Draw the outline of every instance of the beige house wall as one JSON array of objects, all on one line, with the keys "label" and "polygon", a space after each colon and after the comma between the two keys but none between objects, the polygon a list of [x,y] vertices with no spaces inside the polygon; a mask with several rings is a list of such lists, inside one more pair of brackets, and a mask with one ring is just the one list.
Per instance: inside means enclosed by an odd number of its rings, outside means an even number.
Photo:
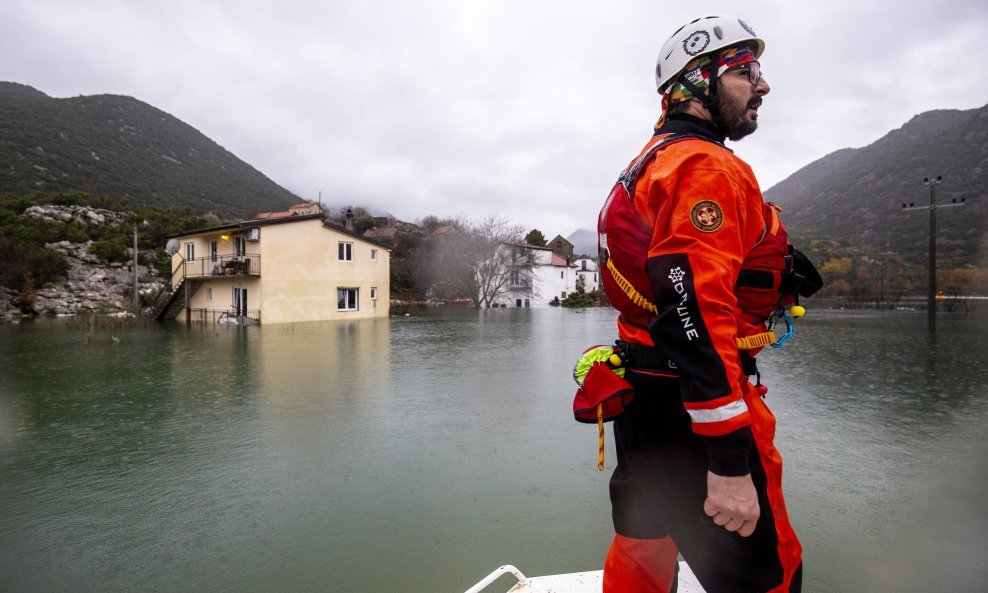
[{"label": "beige house wall", "polygon": [[[261,282],[264,286],[261,297],[262,323],[281,323],[302,321],[386,317],[389,310],[390,280],[390,255],[387,249],[324,226],[319,219],[302,222],[267,226],[261,230],[262,256]],[[339,311],[337,293],[340,288],[357,288],[357,310]],[[339,261],[339,246],[341,242],[351,244],[352,261]],[[376,288],[376,299],[371,299],[371,288]],[[372,250],[377,257],[372,260]]]},{"label": "beige house wall", "polygon": [[[172,258],[173,278],[175,271],[183,262],[187,262],[187,270],[193,270],[202,274],[210,274],[219,261],[224,257],[228,258],[236,255],[235,238],[246,234],[243,229],[230,229],[179,238],[179,250]],[[210,276],[205,284],[191,296],[185,310],[180,313],[177,320],[186,321],[190,309],[204,309],[220,312],[232,310],[234,303],[233,288],[238,287],[248,289],[248,309],[252,310],[259,309],[261,285],[259,278],[248,276],[221,276]],[[259,253],[259,242],[245,242],[246,253],[251,254]],[[194,259],[187,261],[186,256],[191,243]],[[216,242],[216,262],[212,257],[212,241]]]},{"label": "beige house wall", "polygon": [[[236,276],[210,275],[215,265],[211,259],[210,241],[216,240],[218,259],[235,255],[235,237],[246,235],[247,229],[212,231],[179,238],[179,250],[172,258],[173,271],[184,262],[188,243],[193,245],[195,259],[186,264],[207,277],[206,281],[192,297],[178,319],[185,322],[190,308],[229,312],[234,305],[234,288],[247,288],[247,309],[260,311],[261,324],[388,317],[390,295],[390,253],[388,249],[322,225],[322,219],[316,219],[259,225],[260,237],[256,242],[246,242],[246,255],[260,255],[260,276]],[[340,288],[357,289],[357,310],[338,310],[338,292]],[[339,261],[340,242],[350,244],[351,261]],[[375,289],[377,298],[371,299],[371,289]]]},{"label": "beige house wall", "polygon": [[[248,289],[248,300],[247,309],[252,310],[261,309],[258,305],[260,294],[260,280],[244,277],[224,277],[217,279],[211,279],[205,284],[191,297],[187,309],[180,313],[178,319],[185,322],[188,309],[206,309],[220,312],[232,310],[234,305],[233,287],[242,287]],[[262,316],[262,322],[266,320]]]}]

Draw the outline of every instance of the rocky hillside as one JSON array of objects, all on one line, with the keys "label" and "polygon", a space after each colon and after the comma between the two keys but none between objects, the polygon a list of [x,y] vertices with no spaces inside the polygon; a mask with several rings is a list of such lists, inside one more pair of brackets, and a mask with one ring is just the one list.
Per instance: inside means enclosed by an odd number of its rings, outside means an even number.
[{"label": "rocky hillside", "polygon": [[223,218],[244,218],[248,211],[279,211],[301,200],[197,130],[161,110],[128,96],[106,95],[53,98],[29,86],[0,81],[0,194],[21,195],[33,192],[85,192],[145,206],[188,207],[194,213],[212,212]]},{"label": "rocky hillside", "polygon": [[[68,262],[68,271],[64,282],[54,283],[36,289],[30,294],[0,287],[0,322],[36,315],[55,316],[85,314],[122,314],[133,311],[134,268],[130,263],[104,263],[89,251],[91,241],[79,243],[61,241],[45,246],[64,255]],[[22,215],[26,217],[58,224],[90,226],[117,226],[125,222],[125,215],[118,212],[85,206],[42,205],[29,207]],[[138,292],[146,297],[162,289],[163,281],[157,277],[154,270],[144,265],[137,265]]]},{"label": "rocky hillside", "polygon": [[801,243],[819,239],[840,245],[853,253],[893,252],[913,264],[925,263],[929,221],[928,210],[905,211],[902,204],[929,205],[930,191],[924,184],[924,177],[942,175],[942,183],[936,188],[938,204],[964,201],[964,206],[937,210],[938,236],[938,258],[942,267],[984,267],[988,244],[988,106],[972,110],[938,110],[917,115],[904,125],[864,148],[840,150],[804,167],[765,192],[766,197],[785,208],[784,219],[792,235]]}]

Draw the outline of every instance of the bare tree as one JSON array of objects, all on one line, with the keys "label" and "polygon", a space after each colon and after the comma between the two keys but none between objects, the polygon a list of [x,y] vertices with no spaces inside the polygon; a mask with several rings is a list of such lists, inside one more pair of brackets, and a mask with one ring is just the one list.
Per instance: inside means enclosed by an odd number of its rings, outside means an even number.
[{"label": "bare tree", "polygon": [[433,299],[448,300],[471,298],[476,307],[491,307],[500,296],[522,284],[521,277],[527,280],[532,265],[525,266],[519,258],[526,255],[525,250],[512,246],[521,242],[523,227],[496,215],[489,215],[475,224],[464,218],[449,219],[427,218],[433,227],[433,234],[426,238],[409,257],[408,269],[414,275],[415,283]]},{"label": "bare tree", "polygon": [[531,285],[530,279],[531,269],[530,253],[521,246],[523,227],[496,215],[489,215],[472,228],[475,242],[470,255],[471,266],[476,280],[476,295],[474,300],[477,307],[490,307],[495,304],[498,298],[519,286]]}]

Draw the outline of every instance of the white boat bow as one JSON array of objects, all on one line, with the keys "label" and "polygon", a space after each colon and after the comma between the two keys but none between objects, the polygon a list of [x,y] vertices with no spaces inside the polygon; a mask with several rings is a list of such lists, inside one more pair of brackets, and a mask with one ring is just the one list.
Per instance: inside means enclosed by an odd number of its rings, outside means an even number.
[{"label": "white boat bow", "polygon": [[[603,570],[534,577],[526,577],[519,569],[512,565],[502,565],[464,593],[480,593],[504,575],[512,575],[519,581],[506,593],[601,593]],[[679,565],[679,593],[705,593],[687,564],[681,561]]]}]

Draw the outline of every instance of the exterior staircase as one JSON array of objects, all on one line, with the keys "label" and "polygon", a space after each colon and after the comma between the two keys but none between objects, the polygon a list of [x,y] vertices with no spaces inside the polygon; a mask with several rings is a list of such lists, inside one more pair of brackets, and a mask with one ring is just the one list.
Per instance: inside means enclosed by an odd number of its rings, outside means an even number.
[{"label": "exterior staircase", "polygon": [[186,294],[190,299],[208,279],[201,277],[184,277],[175,285],[170,293],[157,308],[156,319],[159,321],[172,320],[176,319],[179,313],[185,305],[186,301]]}]

